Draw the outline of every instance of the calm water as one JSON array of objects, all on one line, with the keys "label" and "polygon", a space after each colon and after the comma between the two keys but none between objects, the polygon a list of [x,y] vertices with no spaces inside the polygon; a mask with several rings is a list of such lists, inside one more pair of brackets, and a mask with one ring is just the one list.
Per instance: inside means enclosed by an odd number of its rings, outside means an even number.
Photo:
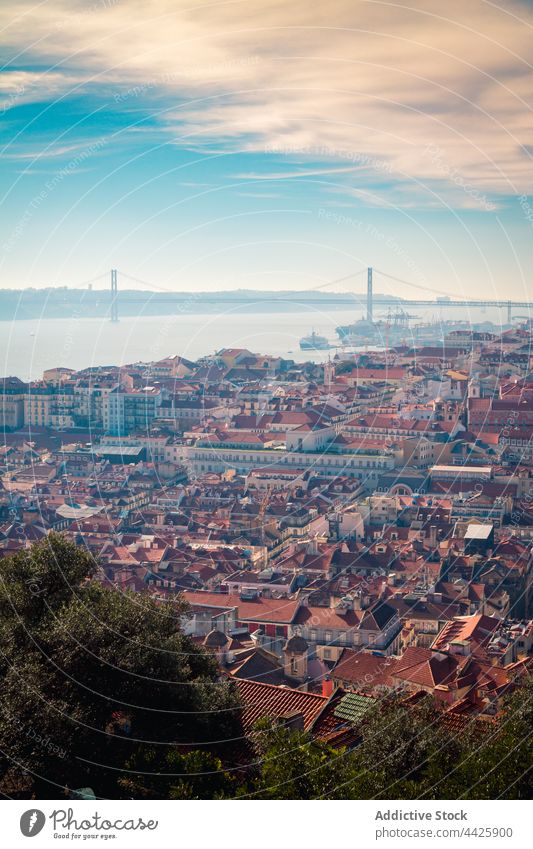
[{"label": "calm water", "polygon": [[[178,354],[193,360],[225,347],[244,347],[256,352],[289,357],[298,361],[328,359],[328,352],[301,352],[298,340],[313,329],[337,345],[336,327],[362,317],[362,310],[347,308],[327,310],[304,306],[301,311],[288,313],[244,313],[235,308],[222,314],[182,314],[157,317],[128,317],[113,325],[108,319],[55,319],[0,322],[0,376],[15,375],[25,380],[39,378],[46,367],[63,366],[79,369],[93,365],[120,364],[156,360],[171,354]],[[475,317],[475,321],[498,320],[498,312],[492,310]],[[433,315],[418,309],[419,320],[429,320]],[[459,310],[450,310],[450,317],[459,318]]]}]

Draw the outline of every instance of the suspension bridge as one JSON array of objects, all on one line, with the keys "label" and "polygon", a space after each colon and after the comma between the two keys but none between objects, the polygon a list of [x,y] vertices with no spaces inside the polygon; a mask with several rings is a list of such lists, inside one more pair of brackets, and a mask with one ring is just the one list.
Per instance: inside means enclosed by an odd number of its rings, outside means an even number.
[{"label": "suspension bridge", "polygon": [[[533,301],[506,299],[474,299],[456,295],[452,296],[445,292],[398,278],[377,269],[369,267],[311,288],[300,294],[296,292],[292,295],[258,292],[257,295],[238,291],[190,293],[174,291],[139,279],[116,269],[110,270],[110,290],[109,313],[111,323],[119,322],[120,308],[119,276],[129,282],[147,287],[147,291],[140,291],[137,298],[134,290],[128,290],[127,303],[146,303],[148,294],[157,295],[157,303],[168,306],[173,304],[177,306],[188,299],[201,297],[201,303],[243,305],[267,303],[294,304],[305,305],[308,301],[305,296],[315,292],[321,292],[320,303],[325,304],[366,306],[367,321],[373,322],[374,308],[385,306],[402,308],[419,307],[484,309],[489,308],[507,309],[507,323],[511,323],[513,310],[520,309],[522,319],[533,318]],[[425,296],[417,296],[406,298],[384,294],[375,295],[374,286],[376,275],[386,281],[402,284],[423,292]],[[343,284],[350,280],[355,280],[362,275],[366,275],[366,292],[326,292],[327,287]],[[80,285],[86,285],[107,278],[107,272]],[[429,299],[428,292],[435,296]]]}]

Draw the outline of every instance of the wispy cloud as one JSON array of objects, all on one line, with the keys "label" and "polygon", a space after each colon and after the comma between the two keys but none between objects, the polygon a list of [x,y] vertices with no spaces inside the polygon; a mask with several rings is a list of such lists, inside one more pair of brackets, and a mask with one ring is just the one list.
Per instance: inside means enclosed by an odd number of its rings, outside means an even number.
[{"label": "wispy cloud", "polygon": [[181,186],[189,188],[209,188],[213,187],[213,184],[207,182],[191,181],[181,181],[180,184]]},{"label": "wispy cloud", "polygon": [[252,198],[257,199],[278,199],[283,196],[281,193],[273,192],[236,191],[232,193],[236,196]]},{"label": "wispy cloud", "polygon": [[301,178],[308,178],[341,174],[352,173],[358,170],[354,167],[338,167],[334,168],[316,168],[279,170],[272,172],[268,171],[262,172],[257,171],[240,173],[235,175],[235,179],[250,180],[263,180],[270,181],[291,180]]},{"label": "wispy cloud", "polygon": [[[3,39],[16,58],[16,64],[47,63],[50,69],[41,79],[49,97],[66,96],[81,85],[97,87],[122,110],[139,107],[138,99],[158,97],[158,123],[166,136],[195,149],[216,145],[216,149],[285,155],[289,167],[260,175],[261,180],[358,174],[371,180],[387,171],[389,181],[442,191],[456,206],[476,206],[473,197],[459,187],[462,180],[480,195],[498,196],[533,191],[532,146],[533,71],[527,60],[533,34],[533,9],[513,0],[501,8],[482,0],[451,0],[445,5],[435,0],[412,6],[365,0],[333,0],[325,6],[301,0],[255,0],[196,5],[184,0],[128,0],[127,4],[105,0],[86,6],[54,0],[36,6],[25,0],[4,0],[1,12]],[[309,163],[309,170],[293,168],[295,159]],[[27,97],[38,95],[27,86]],[[439,149],[439,158],[427,153]]]},{"label": "wispy cloud", "polygon": [[27,150],[19,150],[12,152],[4,153],[3,158],[17,161],[50,159],[66,157],[84,150],[89,146],[94,143],[94,139],[91,138],[74,144],[53,146],[45,150],[37,151],[35,149]]}]

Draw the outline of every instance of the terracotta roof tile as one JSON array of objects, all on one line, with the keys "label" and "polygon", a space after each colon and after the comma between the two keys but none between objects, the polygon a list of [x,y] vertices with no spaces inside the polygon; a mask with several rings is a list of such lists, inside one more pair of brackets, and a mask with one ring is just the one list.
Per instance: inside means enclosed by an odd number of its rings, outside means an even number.
[{"label": "terracotta roof tile", "polygon": [[437,649],[443,649],[450,643],[455,641],[472,640],[478,644],[482,645],[489,641],[493,634],[501,624],[501,620],[482,614],[477,615],[458,617],[446,624],[433,643],[432,648]]},{"label": "terracotta roof tile", "polygon": [[308,730],[325,706],[328,700],[323,696],[285,687],[281,687],[245,680],[236,679],[238,692],[243,703],[243,723],[245,731],[249,731],[259,719],[267,717],[287,717],[295,713],[302,713],[304,721],[304,729]]}]

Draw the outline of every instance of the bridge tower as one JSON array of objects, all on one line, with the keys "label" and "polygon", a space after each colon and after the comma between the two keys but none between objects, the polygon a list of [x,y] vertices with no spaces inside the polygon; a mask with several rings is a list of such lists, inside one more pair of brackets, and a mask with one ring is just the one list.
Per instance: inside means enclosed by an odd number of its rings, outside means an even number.
[{"label": "bridge tower", "polygon": [[508,300],[507,309],[507,320],[508,324],[511,324],[512,320],[512,302]]},{"label": "bridge tower", "polygon": [[367,272],[367,318],[368,322],[373,322],[373,272],[372,267],[368,267]]},{"label": "bridge tower", "polygon": [[111,298],[110,319],[112,323],[116,323],[119,321],[118,314],[118,297],[117,274],[117,270],[112,268],[111,273]]}]

